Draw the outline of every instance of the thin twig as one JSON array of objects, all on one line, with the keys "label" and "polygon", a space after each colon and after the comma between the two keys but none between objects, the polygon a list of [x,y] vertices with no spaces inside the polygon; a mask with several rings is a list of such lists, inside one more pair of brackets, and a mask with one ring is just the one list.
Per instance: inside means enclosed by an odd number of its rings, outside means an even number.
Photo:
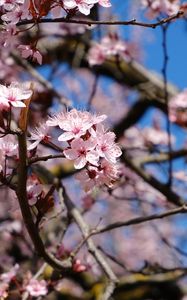
[{"label": "thin twig", "polygon": [[162,38],[163,56],[164,56],[163,63],[163,67],[162,71],[164,84],[164,96],[166,107],[166,113],[167,121],[166,126],[168,137],[168,141],[169,157],[168,164],[169,162],[168,173],[169,173],[168,184],[169,187],[172,187],[172,177],[173,171],[171,155],[172,151],[172,144],[171,129],[171,125],[169,117],[169,96],[167,86],[167,71],[169,56],[168,58],[167,39],[167,31],[169,23],[161,26],[162,30]]},{"label": "thin twig", "polygon": [[184,12],[183,11],[179,11],[179,12],[168,17],[162,19],[157,22],[151,23],[139,22],[134,19],[127,21],[100,21],[81,19],[69,19],[64,17],[62,18],[50,19],[52,18],[39,19],[36,21],[35,19],[29,20],[24,20],[17,23],[17,26],[26,25],[36,23],[36,24],[43,23],[63,23],[78,24],[82,24],[90,26],[93,25],[125,25],[125,26],[129,25],[145,27],[154,29],[157,27],[170,22],[183,16]]},{"label": "thin twig", "polygon": [[184,205],[181,207],[172,209],[162,213],[154,214],[148,216],[144,216],[135,218],[122,222],[117,222],[113,223],[101,228],[95,229],[92,231],[92,235],[94,235],[110,231],[121,227],[125,227],[133,225],[135,225],[159,219],[161,219],[174,215],[180,214],[187,213],[187,206],[185,205]]}]

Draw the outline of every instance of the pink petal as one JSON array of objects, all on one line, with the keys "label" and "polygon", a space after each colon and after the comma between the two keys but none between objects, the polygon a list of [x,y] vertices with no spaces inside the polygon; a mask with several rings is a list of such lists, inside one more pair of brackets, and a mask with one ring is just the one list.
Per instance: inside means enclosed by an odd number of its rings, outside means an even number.
[{"label": "pink petal", "polygon": [[87,162],[85,157],[83,156],[79,156],[81,157],[78,157],[75,161],[74,165],[75,169],[79,169],[83,168],[86,164]]},{"label": "pink petal", "polygon": [[78,156],[78,154],[75,150],[71,149],[66,149],[68,150],[64,150],[64,152],[63,152],[66,158],[72,160],[76,159]]},{"label": "pink petal", "polygon": [[74,136],[75,135],[71,132],[65,132],[59,136],[58,139],[60,141],[66,141],[71,140]]}]

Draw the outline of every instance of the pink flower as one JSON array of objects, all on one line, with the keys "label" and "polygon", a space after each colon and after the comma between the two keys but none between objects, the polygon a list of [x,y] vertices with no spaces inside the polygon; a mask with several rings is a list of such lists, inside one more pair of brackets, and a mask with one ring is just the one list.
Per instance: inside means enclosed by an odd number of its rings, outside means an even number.
[{"label": "pink flower", "polygon": [[38,146],[41,141],[46,141],[44,140],[48,141],[50,137],[48,134],[49,129],[46,123],[41,123],[39,127],[34,129],[31,133],[31,137],[28,139],[31,140],[36,141],[32,143],[28,148],[28,150],[32,150]]},{"label": "pink flower", "polygon": [[29,205],[31,206],[35,205],[38,199],[39,195],[41,195],[41,194],[43,190],[42,185],[40,184],[36,184],[34,183],[27,186],[27,194]]},{"label": "pink flower", "polygon": [[95,167],[91,167],[89,166],[88,168],[83,170],[77,174],[76,173],[75,178],[79,181],[85,192],[88,192],[92,190],[99,185],[97,180],[99,175],[98,173],[98,169]]},{"label": "pink flower", "polygon": [[49,118],[46,123],[48,127],[49,126],[59,126],[59,128],[61,123],[62,125],[65,120],[66,122],[66,114],[68,113],[61,112],[57,114],[50,117]]},{"label": "pink flower", "polygon": [[86,132],[93,124],[92,120],[90,118],[90,114],[86,112],[77,111],[76,109],[72,109],[72,110],[64,115],[60,115],[59,121],[57,121],[60,128],[64,130],[65,132],[59,136],[58,140],[61,141],[66,141],[70,140],[74,138],[78,138],[85,134]]},{"label": "pink flower", "polygon": [[7,299],[8,295],[8,292],[7,291],[9,286],[7,285],[9,284],[4,283],[0,283],[0,299],[5,300],[3,299]]},{"label": "pink flower", "polygon": [[88,61],[91,66],[94,65],[99,65],[103,63],[105,61],[106,57],[107,57],[105,52],[102,46],[103,45],[100,45],[96,43],[89,49],[88,56]]},{"label": "pink flower", "polygon": [[99,158],[98,152],[94,150],[94,149],[96,145],[96,141],[92,139],[89,139],[85,141],[83,139],[79,138],[74,140],[71,143],[71,149],[64,150],[64,153],[65,157],[71,160],[75,160],[75,161],[74,165],[76,169],[80,169],[84,167],[88,161],[90,164],[97,165]]},{"label": "pink flower", "polygon": [[41,66],[42,62],[42,56],[39,50],[35,48],[33,48],[29,45],[19,45],[17,48],[19,51],[20,49],[21,55],[23,58],[27,58],[31,57],[32,59],[37,61]]},{"label": "pink flower", "polygon": [[147,8],[148,8],[147,14],[148,18],[156,18],[159,14],[163,14],[170,15],[174,14],[178,12],[180,8],[180,5],[179,0],[172,0],[174,1],[166,0],[141,0],[142,5]]},{"label": "pink flower", "polygon": [[[116,159],[120,156],[121,156],[122,152],[120,148],[115,143],[115,134],[112,132],[106,132],[104,129],[103,125],[99,124],[97,127],[95,134],[96,135],[97,143],[96,149],[99,155],[99,156],[104,158],[108,161],[112,163],[116,163]],[[92,133],[93,135],[93,130]]]},{"label": "pink flower", "polygon": [[4,158],[5,156],[9,157],[9,156],[11,157],[18,154],[18,144],[15,138],[16,137],[14,137],[10,134],[2,138],[0,138],[0,148],[3,153]]},{"label": "pink flower", "polygon": [[82,262],[78,259],[76,259],[73,264],[73,268],[72,266],[74,272],[78,272],[78,273],[86,271],[87,267],[81,263]]},{"label": "pink flower", "polygon": [[104,158],[101,163],[100,170],[101,170],[99,178],[100,183],[105,184],[110,187],[111,187],[114,182],[118,179],[119,175],[119,166],[116,164],[112,164],[106,160]]},{"label": "pink flower", "polygon": [[115,34],[111,34],[107,36],[106,36],[102,39],[100,43],[95,43],[90,49],[88,55],[88,60],[90,65],[101,64],[108,58],[112,56],[117,56],[117,55],[121,58],[127,61],[131,60],[132,58],[136,58],[136,52],[133,50],[132,52],[133,46],[135,50],[135,48],[133,44],[125,41],[120,40],[118,36]]},{"label": "pink flower", "polygon": [[32,91],[25,86],[18,83],[10,83],[12,84],[7,87],[2,85],[0,85],[0,109],[3,110],[7,110],[11,107],[9,106],[20,107],[25,107],[25,105],[22,101],[30,98],[32,94]]},{"label": "pink flower", "polygon": [[17,272],[18,272],[19,266],[17,263],[15,266],[11,268],[9,272],[3,273],[0,275],[0,280],[4,283],[9,284],[9,283],[12,279],[12,278],[16,276]]},{"label": "pink flower", "polygon": [[118,178],[119,176],[119,169],[118,165],[109,163],[109,162],[104,159],[98,167],[90,166],[88,166],[88,168],[83,170],[79,173],[75,175],[75,178],[80,181],[80,183],[83,188],[85,192],[89,192],[93,190],[95,187],[99,187],[103,185],[107,185],[107,186],[111,187]]},{"label": "pink flower", "polygon": [[180,125],[181,126],[187,126],[187,89],[184,89],[184,90],[172,98],[169,102],[169,115],[170,121]]},{"label": "pink flower", "polygon": [[32,278],[34,279],[31,279],[29,283],[26,287],[26,290],[31,296],[35,297],[44,296],[48,293],[47,284],[45,280],[37,281],[39,280]]},{"label": "pink flower", "polygon": [[17,4],[23,4],[24,2],[24,0],[0,0],[0,6],[3,6],[4,9],[8,11],[13,10],[15,8]]},{"label": "pink flower", "polygon": [[64,3],[64,7],[67,9],[73,9],[77,7],[80,12],[85,15],[89,15],[90,14],[90,10],[93,6],[94,4],[98,2],[98,0],[64,0],[63,3]]},{"label": "pink flower", "polygon": [[107,116],[105,115],[97,115],[95,114],[93,115],[88,112],[83,112],[75,110],[77,109],[73,109],[68,112],[64,113],[63,112],[53,116],[47,121],[47,125],[50,126],[57,126],[57,125],[65,132],[61,134],[58,139],[60,141],[69,141],[73,139],[74,138],[78,138],[85,135],[88,129],[90,129],[92,126],[97,124],[101,122],[107,118]]},{"label": "pink flower", "polygon": [[26,1],[22,4],[24,5],[18,5],[12,8],[12,10],[7,12],[7,13],[1,16],[1,19],[6,22],[10,22],[12,24],[17,24],[20,20],[31,19],[31,16],[29,10],[29,1]]},{"label": "pink flower", "polygon": [[106,7],[111,7],[111,5],[110,0],[99,0],[99,2],[98,2],[101,6]]},{"label": "pink flower", "polygon": [[5,163],[6,160],[6,172],[8,172],[9,168],[10,167],[8,161],[9,163],[8,158],[11,157],[13,158],[16,154],[17,157],[18,153],[18,145],[16,140],[14,136],[10,135],[3,136],[5,137],[0,138],[0,172],[4,171]]}]

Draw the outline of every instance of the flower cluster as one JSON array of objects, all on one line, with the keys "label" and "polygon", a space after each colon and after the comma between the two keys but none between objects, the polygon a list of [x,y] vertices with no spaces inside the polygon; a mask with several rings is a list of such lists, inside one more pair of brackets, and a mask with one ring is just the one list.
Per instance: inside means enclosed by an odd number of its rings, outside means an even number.
[{"label": "flower cluster", "polygon": [[[152,127],[147,127],[143,128],[133,127],[126,130],[124,135],[123,146],[127,148],[141,149],[145,149],[145,147],[147,147],[153,149],[159,147],[163,147],[168,146],[169,140],[168,133],[160,127],[158,123],[153,122]],[[176,142],[175,141],[174,137],[172,134],[171,139],[172,143]]]},{"label": "flower cluster", "polygon": [[28,148],[28,150],[33,150],[42,140],[47,142],[50,138],[48,135],[48,126],[59,126],[63,133],[57,138],[61,142],[65,142],[67,145],[63,151],[63,155],[68,159],[74,161],[74,165],[75,169],[79,169],[86,168],[77,177],[82,183],[85,190],[87,191],[91,190],[94,186],[99,186],[105,184],[109,186],[118,178],[118,167],[116,163],[122,152],[118,145],[115,142],[115,133],[106,130],[102,123],[106,119],[106,115],[93,115],[88,112],[83,112],[73,109],[68,112],[58,114],[48,119],[46,124],[42,124],[39,128],[31,133],[31,139],[33,142]]},{"label": "flower cluster", "polygon": [[180,5],[179,0],[175,0],[171,1],[167,0],[141,0],[142,6],[148,9],[147,12],[147,17],[151,19],[154,18],[155,18],[161,14],[167,15],[171,15],[176,13],[179,11],[180,7]]},{"label": "flower cluster", "polygon": [[120,40],[117,34],[108,34],[110,35],[104,37],[100,42],[101,43],[95,43],[90,49],[88,55],[88,60],[90,65],[99,65],[103,63],[106,59],[112,56],[117,56],[124,60],[129,61],[136,57],[136,49],[135,44],[128,42]]},{"label": "flower cluster", "polygon": [[104,7],[110,7],[111,5],[110,0],[74,0],[52,1],[43,1],[17,0],[0,0],[1,20],[3,24],[0,40],[1,46],[8,48],[11,52],[11,50],[16,48],[20,53],[23,58],[30,58],[40,64],[42,64],[42,55],[37,47],[37,39],[32,44],[22,45],[18,38],[22,31],[19,31],[17,27],[19,22],[27,20],[38,20],[46,16],[51,13],[53,17],[58,17],[63,11],[63,15],[69,13],[73,15],[79,12],[85,15],[89,15],[92,7],[96,4],[98,4]]}]

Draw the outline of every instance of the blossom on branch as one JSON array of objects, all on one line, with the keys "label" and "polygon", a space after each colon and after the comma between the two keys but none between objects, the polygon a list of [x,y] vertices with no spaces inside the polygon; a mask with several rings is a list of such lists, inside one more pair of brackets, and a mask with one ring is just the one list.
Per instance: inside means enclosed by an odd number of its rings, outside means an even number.
[{"label": "blossom on branch", "polygon": [[40,52],[37,48],[32,47],[29,45],[20,45],[16,48],[21,52],[21,56],[24,58],[31,58],[32,60],[36,60],[41,66],[42,62],[42,56]]},{"label": "blossom on branch", "polygon": [[68,112],[59,114],[52,117],[46,122],[47,126],[57,126],[64,131],[58,138],[59,141],[67,142],[68,146],[64,149],[63,153],[66,158],[74,161],[74,165],[75,169],[81,169],[85,167],[87,168],[75,177],[80,180],[83,185],[85,191],[89,191],[96,186],[106,185],[109,186],[118,179],[118,173],[117,159],[121,156],[122,152],[119,146],[115,142],[115,135],[113,132],[107,131],[101,123],[106,119],[106,115],[98,115],[87,112],[83,112],[73,109]]},{"label": "blossom on branch", "polygon": [[128,61],[132,60],[132,59],[137,57],[136,49],[135,44],[121,40],[120,39],[117,34],[109,34],[109,35],[102,38],[100,42],[101,43],[94,43],[92,47],[89,49],[88,56],[88,61],[90,65],[99,65],[103,63],[106,59],[108,59],[113,56],[119,57],[121,59]]},{"label": "blossom on branch", "polygon": [[32,90],[25,86],[26,85],[21,85],[20,83],[16,82],[12,83],[8,86],[0,85],[0,110],[7,110],[11,107],[9,106],[18,107],[25,107],[25,105],[22,101],[30,98],[32,94]]},{"label": "blossom on branch", "polygon": [[90,14],[90,10],[94,5],[94,4],[98,2],[98,0],[64,0],[63,3],[65,8],[68,9],[73,9],[77,7],[80,12],[85,15],[89,15]]},{"label": "blossom on branch", "polygon": [[49,136],[48,134],[49,128],[46,123],[43,123],[38,126],[40,127],[35,128],[31,133],[31,135],[29,139],[29,140],[34,141],[33,143],[29,145],[28,150],[32,150],[38,146],[41,141],[48,141],[50,137]]}]

